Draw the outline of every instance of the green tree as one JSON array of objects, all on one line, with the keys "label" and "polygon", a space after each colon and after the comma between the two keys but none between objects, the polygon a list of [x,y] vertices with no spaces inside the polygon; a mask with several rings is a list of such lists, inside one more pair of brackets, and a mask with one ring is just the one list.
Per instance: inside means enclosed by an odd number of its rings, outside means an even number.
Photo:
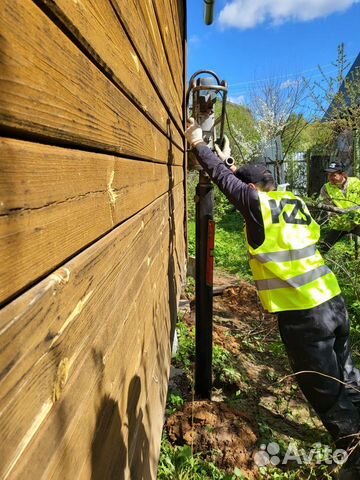
[{"label": "green tree", "polygon": [[348,142],[350,159],[352,156],[352,150],[353,134],[360,132],[360,67],[356,68],[346,75],[350,65],[346,53],[344,44],[343,43],[338,46],[337,58],[333,64],[337,73],[333,75],[328,75],[320,65],[319,67],[320,79],[313,82],[306,81],[310,98],[313,103],[315,120],[326,120],[328,129],[332,132],[332,135],[328,135],[327,131],[325,137],[325,149],[329,146],[329,140],[335,141],[341,133],[343,142]]}]

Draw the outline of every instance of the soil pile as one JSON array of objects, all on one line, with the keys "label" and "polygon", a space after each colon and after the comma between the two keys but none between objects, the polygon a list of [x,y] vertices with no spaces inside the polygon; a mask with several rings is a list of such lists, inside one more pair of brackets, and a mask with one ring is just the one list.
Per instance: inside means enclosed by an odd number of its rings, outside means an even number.
[{"label": "soil pile", "polygon": [[[185,373],[173,379],[173,387],[180,389],[187,400],[183,408],[167,418],[165,427],[172,443],[179,445],[189,444],[195,452],[203,452],[207,460],[232,473],[237,466],[248,480],[259,478],[259,468],[254,462],[254,454],[260,450],[262,445],[277,443],[284,449],[291,441],[310,443],[328,440],[320,423],[303,398],[291,374],[287,359],[278,333],[276,316],[263,312],[255,288],[247,282],[238,282],[234,277],[218,276],[215,281],[218,290],[223,290],[222,294],[214,296],[214,350],[213,354],[214,386],[212,401],[196,399],[192,392],[192,384],[184,379]],[[184,316],[184,321],[190,330],[194,329],[195,317],[193,309]],[[219,364],[216,353],[225,351],[229,352]]]}]

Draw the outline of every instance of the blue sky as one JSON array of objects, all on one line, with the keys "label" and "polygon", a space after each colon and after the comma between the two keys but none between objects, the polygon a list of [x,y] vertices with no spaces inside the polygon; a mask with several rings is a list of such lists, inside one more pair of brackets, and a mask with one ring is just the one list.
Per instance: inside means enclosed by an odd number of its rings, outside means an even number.
[{"label": "blue sky", "polygon": [[215,22],[210,26],[204,25],[204,0],[187,0],[188,16],[188,77],[200,69],[210,69],[229,82],[229,96],[236,99],[246,98],[254,85],[254,80],[258,81],[265,78],[275,77],[284,81],[301,76],[310,77],[315,80],[320,75],[316,65],[322,65],[325,71],[330,73],[335,70],[331,64],[336,58],[338,45],[344,41],[349,60],[354,60],[360,50],[360,0],[217,0],[215,8]]}]

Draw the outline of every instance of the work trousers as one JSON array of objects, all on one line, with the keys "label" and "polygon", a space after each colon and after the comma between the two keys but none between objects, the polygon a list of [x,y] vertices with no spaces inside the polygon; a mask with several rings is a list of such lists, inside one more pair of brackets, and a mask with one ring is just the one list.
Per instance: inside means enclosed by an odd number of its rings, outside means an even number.
[{"label": "work trousers", "polygon": [[[360,400],[360,371],[354,366],[351,356],[349,338],[349,320],[343,297],[339,295],[313,308],[305,310],[278,312],[279,330],[288,355],[291,366],[294,372],[311,371],[319,373],[300,373],[296,375],[296,379],[304,395],[319,416],[328,431],[339,448],[347,448],[354,439],[354,435],[360,430],[360,419],[356,405]],[[347,383],[346,387],[336,380]]]}]

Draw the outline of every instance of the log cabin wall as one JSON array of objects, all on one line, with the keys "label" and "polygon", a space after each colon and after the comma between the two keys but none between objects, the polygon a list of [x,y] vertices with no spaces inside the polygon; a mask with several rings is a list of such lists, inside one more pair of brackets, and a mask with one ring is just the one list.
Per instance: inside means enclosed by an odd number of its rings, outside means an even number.
[{"label": "log cabin wall", "polygon": [[3,0],[0,24],[0,306],[0,479],[134,479],[155,479],[171,352],[171,341],[185,262],[184,211],[184,88],[185,2],[176,0]]}]

